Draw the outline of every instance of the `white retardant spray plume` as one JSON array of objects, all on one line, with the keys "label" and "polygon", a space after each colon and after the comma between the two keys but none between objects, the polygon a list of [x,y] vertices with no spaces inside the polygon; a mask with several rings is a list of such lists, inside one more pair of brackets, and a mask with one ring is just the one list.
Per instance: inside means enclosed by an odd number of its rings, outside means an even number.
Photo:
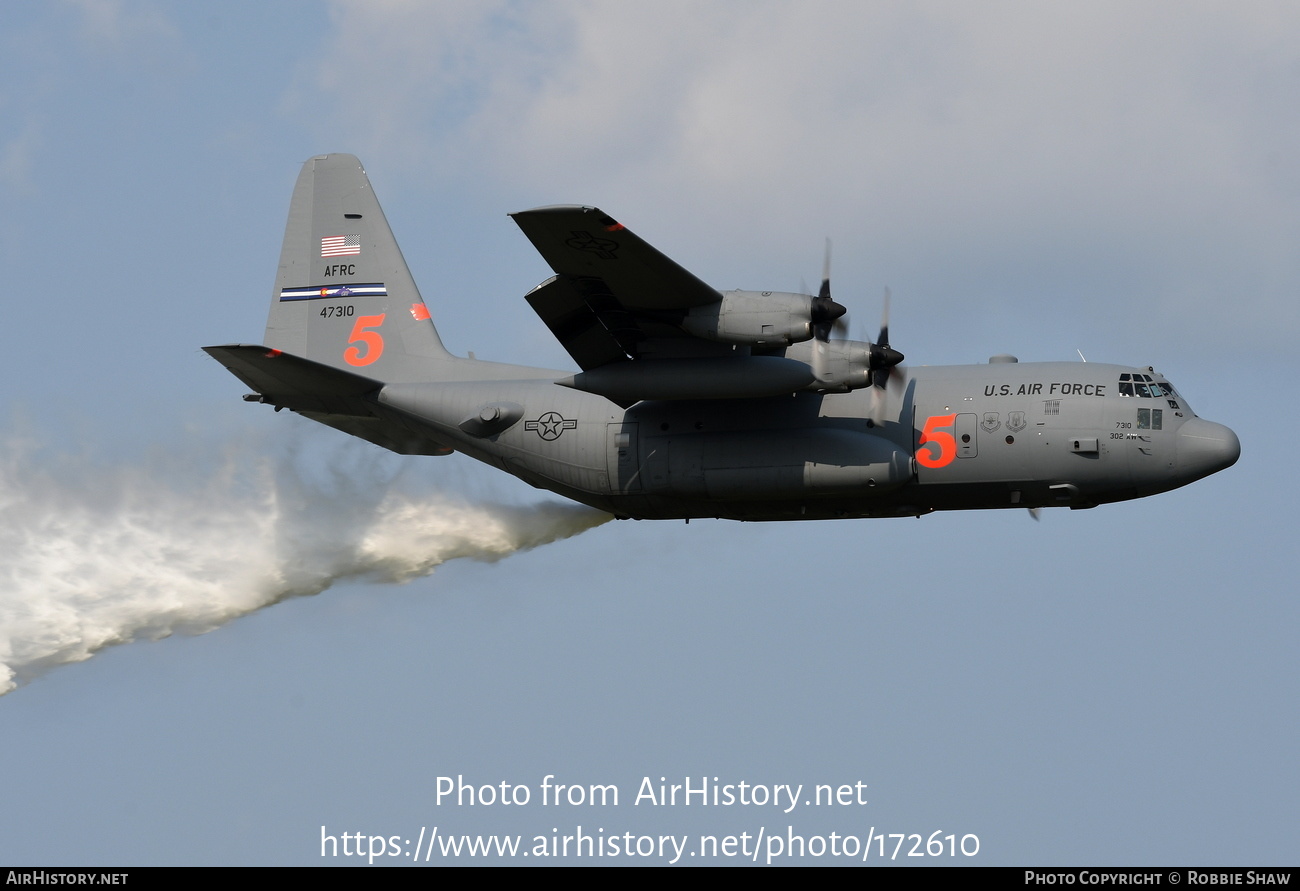
[{"label": "white retardant spray plume", "polygon": [[255,447],[232,445],[221,455],[199,448],[153,456],[128,466],[97,466],[73,456],[40,456],[31,444],[11,444],[0,457],[0,696],[55,665],[84,660],[105,646],[180,632],[201,633],[288,597],[315,594],[346,577],[400,583],[431,573],[440,563],[459,557],[492,560],[576,534],[611,519],[608,514],[568,503],[546,502],[530,506],[484,503],[445,493],[407,494],[411,486],[385,455],[353,446],[321,463],[290,449],[273,458],[258,457]]}]

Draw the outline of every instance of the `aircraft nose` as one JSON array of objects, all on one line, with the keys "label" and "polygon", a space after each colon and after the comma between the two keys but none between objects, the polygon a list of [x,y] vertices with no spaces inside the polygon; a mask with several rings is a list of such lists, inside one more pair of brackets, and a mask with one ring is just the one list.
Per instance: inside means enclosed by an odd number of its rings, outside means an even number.
[{"label": "aircraft nose", "polygon": [[1177,459],[1179,470],[1189,475],[1190,479],[1198,479],[1232,466],[1240,457],[1240,443],[1236,434],[1226,426],[1198,418],[1191,418],[1180,427],[1177,436]]}]

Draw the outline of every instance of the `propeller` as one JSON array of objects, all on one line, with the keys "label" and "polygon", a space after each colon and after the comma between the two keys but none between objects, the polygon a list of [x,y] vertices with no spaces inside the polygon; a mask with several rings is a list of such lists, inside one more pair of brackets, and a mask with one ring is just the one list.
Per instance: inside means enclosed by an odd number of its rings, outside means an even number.
[{"label": "propeller", "polygon": [[[830,282],[831,242],[828,237],[825,249],[822,280],[817,297],[812,298],[810,314],[814,338],[812,352],[814,373],[818,381],[827,381],[826,366],[831,338],[844,339],[847,328],[846,308],[832,299]],[[890,291],[886,289],[880,334],[875,343],[869,344],[866,357],[868,378],[873,387],[873,417],[879,413],[881,398],[895,367],[903,360],[904,355],[889,346],[888,337]]]},{"label": "propeller", "polygon": [[884,293],[881,328],[876,342],[871,345],[870,350],[871,401],[870,420],[875,425],[882,423],[888,386],[891,380],[901,377],[903,372],[900,364],[905,356],[889,346],[889,319],[891,296],[891,290],[886,286]]},{"label": "propeller", "polygon": [[831,299],[830,280],[831,242],[829,237],[826,241],[823,269],[823,275],[818,295],[811,300],[810,319],[812,323],[814,338],[824,343],[829,341],[832,331],[837,329],[841,331],[846,323],[841,321],[845,315],[847,308]]},{"label": "propeller", "polygon": [[842,334],[846,323],[844,317],[847,311],[845,307],[832,299],[830,284],[831,240],[827,237],[825,246],[822,281],[817,296],[811,299],[810,317],[814,340],[812,351],[814,374],[818,381],[825,381],[825,373],[827,346],[833,331]]},{"label": "propeller", "polygon": [[889,344],[889,318],[891,295],[890,289],[886,286],[884,294],[881,328],[876,341],[871,348],[870,362],[872,383],[876,388],[885,389],[895,369],[905,358],[901,353],[891,348]]}]

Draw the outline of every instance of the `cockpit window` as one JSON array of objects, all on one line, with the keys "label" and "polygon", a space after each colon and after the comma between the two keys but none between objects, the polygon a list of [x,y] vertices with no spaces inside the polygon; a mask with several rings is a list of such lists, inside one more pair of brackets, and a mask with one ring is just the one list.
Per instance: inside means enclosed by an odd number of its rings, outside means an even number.
[{"label": "cockpit window", "polygon": [[1161,409],[1155,409],[1139,408],[1137,411],[1137,429],[1161,430],[1163,421]]},{"label": "cockpit window", "polygon": [[1119,376],[1118,391],[1121,396],[1144,398],[1163,398],[1167,400],[1170,407],[1175,409],[1179,408],[1176,399],[1177,395],[1172,385],[1165,381],[1154,380],[1151,375],[1140,373],[1123,373]]}]

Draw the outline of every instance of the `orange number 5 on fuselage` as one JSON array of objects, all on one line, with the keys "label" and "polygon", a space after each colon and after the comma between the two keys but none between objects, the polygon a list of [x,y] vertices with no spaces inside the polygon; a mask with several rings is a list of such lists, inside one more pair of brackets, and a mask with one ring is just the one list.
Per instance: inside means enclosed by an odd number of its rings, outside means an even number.
[{"label": "orange number 5 on fuselage", "polygon": [[[932,416],[927,419],[922,430],[916,455],[916,462],[924,467],[934,469],[941,468],[949,464],[955,459],[957,452],[956,440],[952,432],[948,432],[939,428],[955,428],[956,413],[946,415]],[[937,453],[921,447],[931,443],[939,448]]]}]

